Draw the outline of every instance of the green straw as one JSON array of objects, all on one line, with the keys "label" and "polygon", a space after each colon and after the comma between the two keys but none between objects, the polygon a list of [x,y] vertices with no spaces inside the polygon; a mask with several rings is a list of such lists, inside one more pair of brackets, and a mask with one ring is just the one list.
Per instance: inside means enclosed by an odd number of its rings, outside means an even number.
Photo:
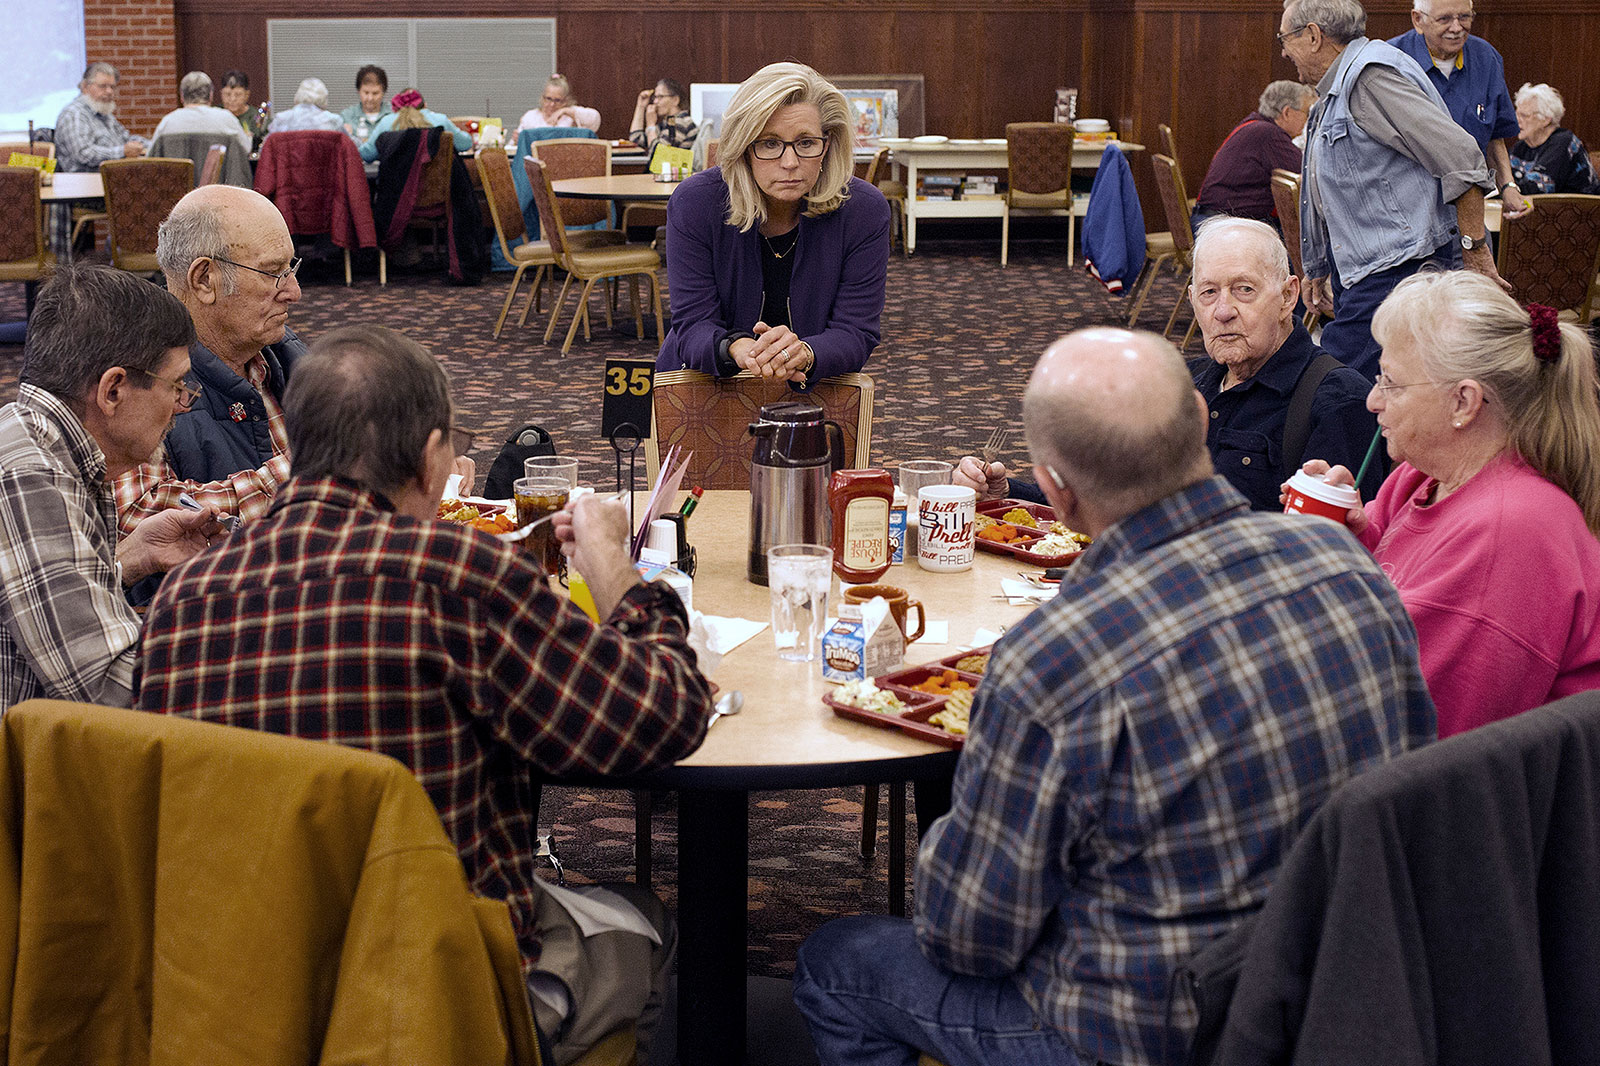
[{"label": "green straw", "polygon": [[1382,427],[1380,426],[1373,438],[1358,472],[1355,478],[1355,484],[1358,489],[1363,480],[1365,475],[1375,456],[1382,438]]}]

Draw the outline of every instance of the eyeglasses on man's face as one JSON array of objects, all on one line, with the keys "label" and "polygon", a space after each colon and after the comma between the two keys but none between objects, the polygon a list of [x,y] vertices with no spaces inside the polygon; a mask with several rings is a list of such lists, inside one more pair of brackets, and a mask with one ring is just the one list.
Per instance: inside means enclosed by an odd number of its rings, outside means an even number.
[{"label": "eyeglasses on man's face", "polygon": [[455,457],[463,457],[469,454],[474,446],[475,438],[474,432],[453,426],[448,429]]},{"label": "eyeglasses on man's face", "polygon": [[270,271],[240,263],[222,256],[211,256],[214,260],[254,272],[274,280],[275,288],[281,290],[285,281],[296,276],[304,259],[298,257],[294,258],[285,270],[278,272]]},{"label": "eyeglasses on man's face", "polygon": [[1456,22],[1464,28],[1470,28],[1475,16],[1474,12],[1469,11],[1465,13],[1436,16],[1430,16],[1430,20],[1434,26],[1443,29]]},{"label": "eyeglasses on man's face", "polygon": [[142,368],[134,367],[128,367],[124,369],[143,375],[153,381],[168,385],[176,390],[175,402],[182,410],[189,410],[202,393],[202,387],[197,383],[192,383],[186,380],[166,379]]},{"label": "eyeglasses on man's face", "polygon": [[1295,29],[1277,33],[1276,38],[1280,46],[1285,45],[1288,40],[1295,38],[1301,35],[1308,29],[1311,24],[1309,23]]},{"label": "eyeglasses on man's face", "polygon": [[798,159],[812,159],[820,157],[824,154],[828,141],[823,137],[803,137],[790,141],[770,137],[759,139],[752,143],[751,150],[755,158],[764,161],[772,161],[780,159],[786,150],[792,148]]}]

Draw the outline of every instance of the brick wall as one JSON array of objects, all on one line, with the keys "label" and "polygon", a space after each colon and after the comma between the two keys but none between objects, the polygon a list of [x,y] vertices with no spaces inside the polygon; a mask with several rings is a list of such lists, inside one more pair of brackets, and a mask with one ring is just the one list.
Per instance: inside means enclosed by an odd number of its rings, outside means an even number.
[{"label": "brick wall", "polygon": [[177,70],[174,0],[84,0],[86,52],[89,62],[104,61],[113,64],[120,73],[117,117],[131,132],[148,136],[159,119],[177,106],[177,82],[182,73]]}]

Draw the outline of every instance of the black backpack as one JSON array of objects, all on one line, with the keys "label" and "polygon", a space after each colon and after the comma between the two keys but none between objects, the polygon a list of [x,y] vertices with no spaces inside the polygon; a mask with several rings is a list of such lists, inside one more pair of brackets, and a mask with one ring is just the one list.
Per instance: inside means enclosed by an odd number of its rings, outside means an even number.
[{"label": "black backpack", "polygon": [[557,451],[550,434],[541,426],[530,424],[521,428],[507,440],[490,467],[483,490],[483,497],[497,500],[511,498],[514,481],[523,476],[525,459],[537,456],[555,456]]}]

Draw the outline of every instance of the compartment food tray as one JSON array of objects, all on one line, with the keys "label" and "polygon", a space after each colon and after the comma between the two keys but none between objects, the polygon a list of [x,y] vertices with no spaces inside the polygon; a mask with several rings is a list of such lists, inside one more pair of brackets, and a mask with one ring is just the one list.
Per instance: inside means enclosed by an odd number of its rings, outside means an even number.
[{"label": "compartment food tray", "polygon": [[[1029,546],[1044,537],[1043,531],[1014,526],[1023,534],[1019,540],[1008,543],[997,542],[974,537],[977,548],[994,553],[1009,555],[1022,562],[1046,568],[1070,565],[1082,553],[1081,549],[1065,553],[1045,554],[1032,551]],[[999,520],[999,516],[1015,508],[1022,508],[1042,522],[1049,523],[1057,520],[1053,510],[1048,506],[1015,499],[1003,499],[979,503],[976,513]]]},{"label": "compartment food tray", "polygon": [[[954,668],[949,660],[966,655],[992,652],[992,647],[984,647],[918,666],[902,668],[874,679],[878,687],[892,692],[907,705],[907,710],[896,714],[887,714],[866,710],[836,701],[831,693],[824,694],[822,701],[838,715],[876,727],[896,730],[946,747],[959,748],[964,745],[964,737],[926,723],[928,719],[943,709],[948,697],[915,691],[909,687],[931,674]],[[981,679],[978,675],[957,670],[958,676],[977,687]]]}]

